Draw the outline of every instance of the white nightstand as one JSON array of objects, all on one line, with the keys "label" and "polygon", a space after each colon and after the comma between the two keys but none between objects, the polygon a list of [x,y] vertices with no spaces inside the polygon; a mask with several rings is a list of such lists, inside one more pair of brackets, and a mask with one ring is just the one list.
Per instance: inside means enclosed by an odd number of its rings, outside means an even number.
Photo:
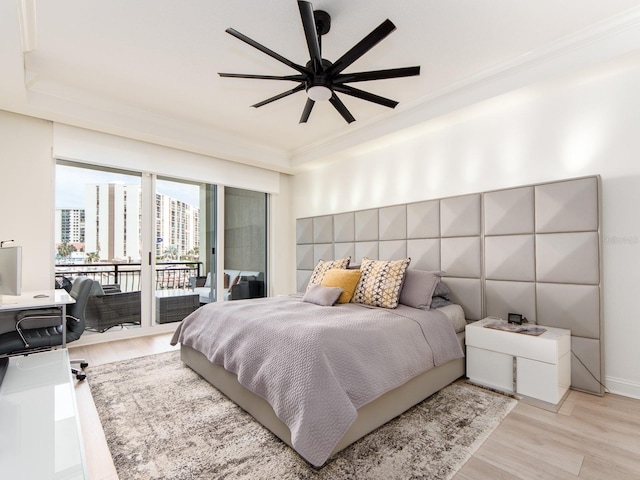
[{"label": "white nightstand", "polygon": [[498,330],[484,327],[487,323],[496,322],[496,318],[486,318],[466,326],[467,377],[472,382],[506,392],[520,395],[534,405],[554,411],[558,409],[568,391],[571,380],[571,339],[570,330],[541,326],[547,330],[542,335],[535,336]]}]

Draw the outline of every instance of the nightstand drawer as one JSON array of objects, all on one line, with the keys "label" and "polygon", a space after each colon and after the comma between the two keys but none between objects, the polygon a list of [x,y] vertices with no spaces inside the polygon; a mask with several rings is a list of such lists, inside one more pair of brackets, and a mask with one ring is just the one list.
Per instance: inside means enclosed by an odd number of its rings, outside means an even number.
[{"label": "nightstand drawer", "polygon": [[524,358],[517,357],[517,393],[529,397],[535,398],[551,404],[558,404],[562,399],[569,388],[571,380],[570,353],[567,353],[558,360],[557,364],[551,364],[532,360]]},{"label": "nightstand drawer", "polygon": [[513,393],[514,384],[513,379],[514,363],[513,356],[483,349],[467,346],[467,377],[476,383],[508,392]]}]

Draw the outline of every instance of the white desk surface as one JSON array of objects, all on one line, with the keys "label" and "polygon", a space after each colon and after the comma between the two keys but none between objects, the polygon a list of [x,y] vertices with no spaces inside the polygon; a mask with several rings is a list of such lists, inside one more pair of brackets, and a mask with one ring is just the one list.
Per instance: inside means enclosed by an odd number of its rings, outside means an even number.
[{"label": "white desk surface", "polygon": [[76,480],[87,479],[86,464],[72,377],[70,371],[68,351],[64,348],[25,356],[12,357],[0,389],[0,474],[1,478],[29,480],[67,479]]},{"label": "white desk surface", "polygon": [[[24,292],[19,296],[13,296],[3,295],[0,304],[0,311],[20,310],[34,308],[44,308],[52,306],[59,306],[76,303],[74,299],[63,289]],[[45,297],[39,298],[35,298],[36,295],[46,295]]]}]

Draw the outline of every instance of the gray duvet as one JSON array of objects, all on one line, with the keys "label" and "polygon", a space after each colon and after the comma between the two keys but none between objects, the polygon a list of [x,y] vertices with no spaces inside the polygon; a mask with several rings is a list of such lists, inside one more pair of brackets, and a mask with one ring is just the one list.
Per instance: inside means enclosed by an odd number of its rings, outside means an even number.
[{"label": "gray duvet", "polygon": [[184,319],[173,336],[172,344],[181,343],[202,352],[209,360],[236,374],[241,385],[269,402],[276,414],[290,428],[292,445],[299,454],[314,466],[322,465],[358,415],[356,410],[426,370],[464,355],[451,323],[442,312],[424,311],[400,305],[394,310],[368,307],[352,304],[324,307],[302,301],[300,296],[292,296],[213,303],[200,308]]}]

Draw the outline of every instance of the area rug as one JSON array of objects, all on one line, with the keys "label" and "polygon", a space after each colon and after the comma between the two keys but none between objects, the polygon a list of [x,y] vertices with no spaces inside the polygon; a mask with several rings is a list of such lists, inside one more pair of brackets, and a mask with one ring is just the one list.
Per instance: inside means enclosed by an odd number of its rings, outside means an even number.
[{"label": "area rug", "polygon": [[145,479],[163,479],[182,480],[205,479],[447,479],[452,477],[515,405],[515,400],[461,381],[457,381],[337,454],[321,468],[315,468],[179,360],[179,353],[175,351],[88,368],[88,381],[120,480]]}]

